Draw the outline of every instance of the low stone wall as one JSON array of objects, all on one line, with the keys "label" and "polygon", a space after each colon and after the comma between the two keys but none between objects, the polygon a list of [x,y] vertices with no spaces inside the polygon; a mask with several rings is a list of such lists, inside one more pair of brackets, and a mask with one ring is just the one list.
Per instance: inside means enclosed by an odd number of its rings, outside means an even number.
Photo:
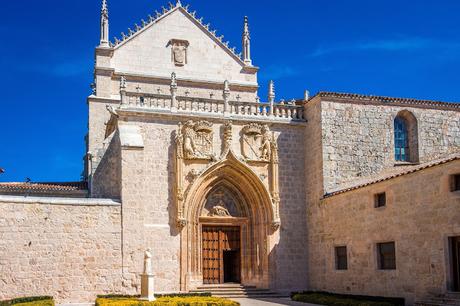
[{"label": "low stone wall", "polygon": [[[460,161],[454,161],[446,164],[427,169],[322,200],[310,205],[308,217],[309,231],[309,273],[311,289],[342,293],[405,297],[409,305],[415,301],[431,294],[445,293],[451,285],[448,237],[460,235],[460,192],[450,192],[449,183],[450,175],[460,172]],[[376,243],[395,241],[396,253],[396,270],[378,270]],[[334,246],[347,246],[348,258],[348,270],[335,270]],[[387,203],[386,207],[374,208],[374,195],[386,191]]]},{"label": "low stone wall", "polygon": [[121,292],[121,228],[120,203],[110,200],[96,199],[36,198],[28,197],[0,196],[0,300],[23,296],[53,295],[58,303],[73,302],[93,302],[97,294]]}]

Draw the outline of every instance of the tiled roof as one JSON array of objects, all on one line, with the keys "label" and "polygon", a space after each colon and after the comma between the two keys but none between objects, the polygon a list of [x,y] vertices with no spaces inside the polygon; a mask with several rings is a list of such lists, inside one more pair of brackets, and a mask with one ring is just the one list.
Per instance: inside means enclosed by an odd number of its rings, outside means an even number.
[{"label": "tiled roof", "polygon": [[375,176],[369,177],[354,181],[348,184],[344,184],[339,187],[339,189],[329,192],[324,195],[324,198],[326,198],[365,187],[371,185],[409,174],[429,168],[440,165],[448,163],[460,159],[460,151],[442,159],[435,160],[418,165],[408,166],[404,166],[404,169],[398,168],[392,169]]},{"label": "tiled roof", "polygon": [[51,182],[43,183],[28,183],[12,182],[7,183],[0,183],[0,192],[32,192],[36,193],[59,192],[87,191],[88,187],[86,182],[71,182],[55,183]]},{"label": "tiled roof", "polygon": [[439,107],[446,108],[454,110],[460,110],[460,103],[452,102],[447,102],[428,100],[422,100],[410,98],[401,98],[381,96],[368,95],[356,94],[345,93],[329,92],[319,92],[309,100],[309,101],[317,97],[322,97],[340,99],[345,99],[366,102],[370,102],[390,104],[394,103],[397,104],[402,104],[412,106]]}]

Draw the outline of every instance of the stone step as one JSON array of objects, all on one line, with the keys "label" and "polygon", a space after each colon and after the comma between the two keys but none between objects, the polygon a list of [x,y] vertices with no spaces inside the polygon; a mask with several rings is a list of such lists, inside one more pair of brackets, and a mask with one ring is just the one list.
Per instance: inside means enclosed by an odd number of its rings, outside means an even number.
[{"label": "stone step", "polygon": [[269,289],[265,289],[249,288],[215,288],[211,289],[203,289],[193,290],[190,292],[230,292],[234,291],[243,292],[266,292],[270,291]]},{"label": "stone step", "polygon": [[460,292],[447,292],[445,295],[445,297],[453,299],[457,299],[460,300]]},{"label": "stone step", "polygon": [[422,301],[417,302],[413,305],[418,306],[460,306],[460,300],[458,299],[454,299],[443,297],[441,298],[435,298],[429,299]]},{"label": "stone step", "polygon": [[215,285],[205,285],[197,287],[197,289],[202,290],[208,289],[210,290],[220,288],[244,288],[248,289],[253,288],[257,288],[254,286],[247,286],[239,284],[217,284]]},{"label": "stone step", "polygon": [[254,286],[246,286],[239,284],[222,284],[218,285],[206,285],[198,287],[196,290],[189,291],[193,293],[204,292],[210,292],[214,296],[218,297],[231,298],[246,298],[250,297],[259,298],[271,298],[288,297],[288,295],[282,294],[263,288],[258,288]]}]

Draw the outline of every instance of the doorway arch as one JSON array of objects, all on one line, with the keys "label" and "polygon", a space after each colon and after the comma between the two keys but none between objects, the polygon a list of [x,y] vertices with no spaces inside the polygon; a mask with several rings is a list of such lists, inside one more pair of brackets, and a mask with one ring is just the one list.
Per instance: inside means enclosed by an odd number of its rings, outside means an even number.
[{"label": "doorway arch", "polygon": [[[276,234],[277,216],[270,193],[267,188],[255,172],[242,162],[230,151],[225,158],[211,166],[201,173],[191,185],[184,197],[183,215],[186,221],[181,233],[181,290],[191,290],[203,284],[203,267],[202,236],[203,226],[215,225],[220,226],[238,226],[241,230],[241,284],[268,288],[270,275],[269,266],[269,253],[276,241]],[[217,216],[209,214],[209,207],[206,208],[210,196],[219,188],[226,190],[234,198],[233,212]]]}]

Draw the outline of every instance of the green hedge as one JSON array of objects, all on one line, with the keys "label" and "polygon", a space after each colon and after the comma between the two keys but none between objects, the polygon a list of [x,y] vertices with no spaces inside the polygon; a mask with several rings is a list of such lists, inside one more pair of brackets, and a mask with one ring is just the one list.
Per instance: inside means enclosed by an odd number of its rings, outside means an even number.
[{"label": "green hedge", "polygon": [[21,306],[54,306],[54,302],[53,297],[49,296],[38,296],[36,297],[26,297],[13,299],[5,301],[0,301],[0,306],[8,306],[12,305]]},{"label": "green hedge", "polygon": [[98,306],[239,306],[239,303],[225,299],[213,297],[203,297],[196,296],[192,297],[163,297],[157,298],[155,302],[141,301],[136,298],[97,298],[95,305]]},{"label": "green hedge", "polygon": [[379,297],[343,294],[338,294],[326,292],[306,291],[302,292],[295,292],[291,294],[291,299],[294,301],[317,304],[321,305],[340,306],[404,306],[405,302],[404,298],[397,298]]},{"label": "green hedge", "polygon": [[[181,293],[161,294],[155,294],[156,299],[157,298],[162,297],[210,297],[213,295],[209,292],[198,292],[196,293]],[[140,295],[129,295],[113,294],[110,294],[106,295],[98,295],[97,298],[104,298],[108,299],[117,298],[124,298],[133,299],[140,298]]]}]

